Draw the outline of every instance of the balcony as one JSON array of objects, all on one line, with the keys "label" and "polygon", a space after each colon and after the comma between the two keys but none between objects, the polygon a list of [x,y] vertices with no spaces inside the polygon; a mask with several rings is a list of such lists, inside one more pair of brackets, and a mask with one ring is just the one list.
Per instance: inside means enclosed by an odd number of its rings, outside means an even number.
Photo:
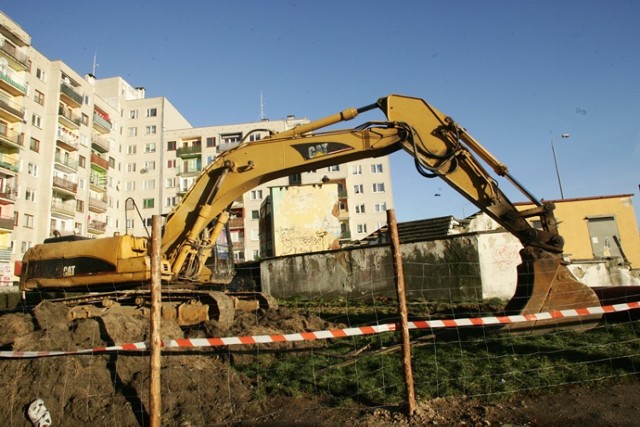
[{"label": "balcony", "polygon": [[23,72],[29,69],[29,58],[28,56],[6,40],[5,40],[0,43],[0,50],[5,53],[10,63],[12,68],[17,69],[22,69]]},{"label": "balcony", "polygon": [[60,153],[56,153],[54,159],[54,166],[60,170],[69,173],[76,172],[78,169],[78,161],[70,159],[67,156]]},{"label": "balcony", "polygon": [[191,146],[178,148],[176,151],[176,155],[181,158],[199,157],[202,152],[202,146],[200,145],[193,145]]},{"label": "balcony", "polygon": [[60,177],[54,176],[53,179],[53,185],[54,189],[58,189],[73,195],[77,194],[78,184],[68,180]]},{"label": "balcony", "polygon": [[9,93],[13,96],[22,96],[26,95],[27,91],[27,87],[26,83],[7,68],[3,69],[0,69],[0,89],[2,89]]},{"label": "balcony", "polygon": [[93,171],[90,176],[90,188],[95,191],[101,192],[105,192],[107,188],[107,179],[105,174],[98,173]]},{"label": "balcony", "polygon": [[3,231],[12,231],[14,228],[14,218],[12,217],[0,216],[0,232]]},{"label": "balcony", "polygon": [[5,97],[0,97],[0,117],[10,123],[21,122],[24,120],[25,109],[21,106],[13,102]]},{"label": "balcony", "polygon": [[4,173],[8,172],[12,175],[19,171],[18,165],[18,161],[12,157],[4,154],[0,154],[0,172],[4,172]]},{"label": "balcony", "polygon": [[58,127],[57,131],[56,140],[61,148],[63,148],[68,151],[77,151],[79,146],[79,136],[69,131],[63,127]]},{"label": "balcony", "polygon": [[89,221],[88,228],[88,232],[94,234],[104,234],[106,230],[106,226],[107,226],[106,222],[95,220],[91,220],[93,221]]},{"label": "balcony", "polygon": [[58,218],[67,219],[75,217],[75,213],[76,203],[63,202],[62,200],[53,200],[51,204],[51,211],[52,215]]},{"label": "balcony", "polygon": [[178,169],[177,174],[180,176],[184,176],[195,175],[199,174],[202,170],[202,167],[199,165],[182,165],[178,167]]},{"label": "balcony", "polygon": [[0,205],[5,205],[14,204],[17,198],[17,191],[8,185],[4,190],[0,191]]},{"label": "balcony", "polygon": [[0,146],[6,149],[8,148],[10,152],[17,152],[23,147],[24,134],[13,131],[8,129],[6,125],[0,123]]},{"label": "balcony", "polygon": [[0,262],[10,262],[12,253],[11,247],[0,247]]},{"label": "balcony", "polygon": [[105,138],[95,134],[92,134],[91,140],[92,148],[93,149],[94,149],[100,153],[105,153],[109,151],[109,141]]},{"label": "balcony", "polygon": [[102,213],[106,212],[107,208],[107,202],[90,196],[89,200],[88,207],[90,211],[97,213]]},{"label": "balcony", "polygon": [[83,101],[82,95],[77,92],[74,88],[69,85],[65,83],[61,83],[60,88],[61,95],[61,99],[71,106],[77,108],[81,106]]},{"label": "balcony", "polygon": [[99,115],[98,113],[94,112],[93,117],[93,128],[100,133],[104,134],[110,132],[112,128],[112,126],[111,122]]},{"label": "balcony", "polygon": [[66,110],[62,107],[59,107],[58,112],[58,116],[60,123],[72,129],[77,129],[80,127],[81,121],[80,117],[74,114],[70,110]]},{"label": "balcony", "polygon": [[100,169],[104,170],[104,171],[108,170],[109,167],[109,163],[107,159],[105,159],[94,153],[92,153],[91,156],[91,160],[92,166],[96,166]]}]

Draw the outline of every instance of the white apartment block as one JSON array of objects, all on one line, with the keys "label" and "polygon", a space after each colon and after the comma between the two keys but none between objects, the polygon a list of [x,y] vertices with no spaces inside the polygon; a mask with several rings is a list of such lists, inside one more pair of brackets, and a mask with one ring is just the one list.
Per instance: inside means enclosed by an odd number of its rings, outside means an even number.
[{"label": "white apartment block", "polygon": [[[263,138],[269,132],[284,131],[309,120],[292,117],[278,120],[196,128],[164,97],[146,98],[144,89],[132,86],[120,77],[99,79],[91,75],[80,75],[61,61],[47,59],[31,45],[31,36],[0,11],[0,285],[9,285],[17,280],[16,273],[23,255],[28,248],[54,235],[77,234],[97,238],[115,233],[126,233],[145,236],[153,215],[168,213],[179,204],[181,198],[205,166],[221,152],[232,147],[248,135],[247,140]],[[272,186],[318,183],[326,177],[342,186],[340,217],[343,223],[345,240],[363,238],[386,223],[386,209],[392,208],[393,198],[388,157],[381,157],[345,164],[279,179],[251,190],[234,204],[231,224],[236,260],[252,260],[260,256],[258,227],[260,206]]]}]

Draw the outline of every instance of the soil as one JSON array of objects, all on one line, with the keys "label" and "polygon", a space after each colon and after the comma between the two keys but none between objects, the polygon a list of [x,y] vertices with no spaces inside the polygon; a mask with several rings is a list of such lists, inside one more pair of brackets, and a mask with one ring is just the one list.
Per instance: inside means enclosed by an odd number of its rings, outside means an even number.
[{"label": "soil", "polygon": [[[254,425],[277,426],[334,426],[338,425],[365,426],[395,425],[400,426],[444,425],[469,426],[510,425],[552,426],[557,425],[606,426],[638,425],[640,417],[640,383],[634,378],[616,386],[598,387],[579,386],[562,388],[551,394],[513,396],[497,404],[465,397],[441,398],[419,402],[414,414],[408,418],[401,407],[375,408],[360,406],[334,407],[315,396],[292,397],[274,396],[260,399],[255,396],[251,380],[229,368],[229,364],[247,362],[241,359],[233,360],[210,350],[189,350],[167,349],[163,352],[161,376],[162,425],[171,426]],[[43,399],[55,426],[127,426],[148,425],[149,384],[148,379],[149,360],[146,354],[126,353],[115,353],[27,359],[0,359],[0,376],[4,398],[0,403],[0,418],[6,426],[31,426],[27,413],[27,406],[37,398]],[[141,317],[110,313],[99,317],[67,321],[68,309],[63,305],[44,302],[30,314],[18,313],[0,315],[0,348],[14,351],[69,350],[145,341],[149,333],[148,321]],[[232,328],[224,335],[245,335],[298,332],[336,327],[315,316],[303,317],[290,310],[278,309],[263,315],[258,323],[255,314],[238,315]],[[173,322],[163,320],[162,335],[163,340],[185,337],[185,332]],[[187,337],[212,336],[219,332],[214,321],[204,330],[186,331]],[[233,357],[254,357],[248,351]]]}]

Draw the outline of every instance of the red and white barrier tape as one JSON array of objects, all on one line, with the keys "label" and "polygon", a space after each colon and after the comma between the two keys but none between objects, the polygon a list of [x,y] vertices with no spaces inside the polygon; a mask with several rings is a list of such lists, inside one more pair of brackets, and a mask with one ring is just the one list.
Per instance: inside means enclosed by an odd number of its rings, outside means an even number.
[{"label": "red and white barrier tape", "polygon": [[[178,339],[161,342],[164,348],[185,348],[208,347],[306,341],[367,335],[395,331],[399,328],[397,323],[387,324],[298,333],[215,338]],[[408,329],[437,329],[476,326],[487,326],[513,324],[535,321],[580,317],[626,311],[640,308],[640,301],[612,305],[554,311],[524,315],[496,316],[473,318],[416,321],[408,322]],[[0,358],[31,358],[81,354],[89,354],[119,351],[134,351],[147,350],[151,347],[145,342],[87,349],[66,351],[0,351]]]}]

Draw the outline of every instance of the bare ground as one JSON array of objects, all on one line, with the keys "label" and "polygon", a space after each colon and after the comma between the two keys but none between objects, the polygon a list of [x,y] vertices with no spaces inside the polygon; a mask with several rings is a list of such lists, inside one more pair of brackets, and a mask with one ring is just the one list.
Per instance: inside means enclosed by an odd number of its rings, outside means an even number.
[{"label": "bare ground", "polygon": [[[553,394],[512,396],[498,403],[463,397],[442,398],[419,402],[413,416],[407,418],[403,407],[372,408],[362,406],[334,407],[315,396],[295,397],[275,396],[256,398],[253,381],[229,368],[229,360],[214,352],[193,350],[189,351],[165,351],[162,362],[162,424],[170,426],[253,425],[282,426],[286,425],[327,426],[343,425],[360,426],[396,425],[401,426],[448,425],[484,426],[488,425],[539,426],[571,425],[594,426],[617,426],[638,425],[640,417],[640,385],[635,377],[615,386],[578,386],[558,388]],[[0,403],[0,418],[6,426],[31,426],[25,410],[35,398],[42,398],[50,412],[54,426],[125,426],[148,425],[147,403],[149,399],[148,358],[145,354],[116,353],[31,359],[0,359],[0,376],[4,398]],[[148,321],[110,313],[98,319],[85,319],[67,322],[65,306],[45,303],[32,314],[8,314],[0,317],[0,347],[16,351],[80,349],[143,341],[148,337]],[[267,315],[258,323],[252,315],[239,316],[228,335],[284,333],[325,329],[331,325],[314,316],[303,317],[287,310],[281,309]],[[185,333],[172,322],[163,322],[162,339],[183,338]],[[211,336],[217,332],[213,322],[206,331],[191,333]]]}]

